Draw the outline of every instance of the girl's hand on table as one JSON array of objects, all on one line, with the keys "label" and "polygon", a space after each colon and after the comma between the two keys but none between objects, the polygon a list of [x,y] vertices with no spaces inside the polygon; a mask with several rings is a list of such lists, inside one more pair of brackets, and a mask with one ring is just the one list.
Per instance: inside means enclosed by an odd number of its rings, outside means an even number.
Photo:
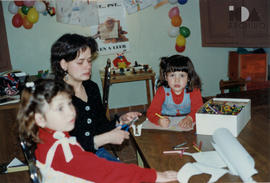
[{"label": "girl's hand on table", "polygon": [[177,179],[177,172],[175,171],[165,171],[163,172],[157,172],[157,177],[156,182],[167,182],[176,181]]},{"label": "girl's hand on table", "polygon": [[178,124],[179,127],[186,129],[192,128],[193,121],[192,117],[188,116],[185,117],[185,118],[181,120]]},{"label": "girl's hand on table", "polygon": [[166,116],[163,116],[163,118],[160,118],[158,121],[159,125],[163,128],[168,128],[170,123],[170,119]]}]

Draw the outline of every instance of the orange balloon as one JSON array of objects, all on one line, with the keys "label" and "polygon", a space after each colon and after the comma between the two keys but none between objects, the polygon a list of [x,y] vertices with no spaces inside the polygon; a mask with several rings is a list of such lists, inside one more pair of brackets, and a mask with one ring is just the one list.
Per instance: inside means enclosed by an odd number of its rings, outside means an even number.
[{"label": "orange balloon", "polygon": [[23,19],[23,25],[25,29],[31,29],[33,27],[33,23],[29,22],[27,18],[27,17],[26,15]]},{"label": "orange balloon", "polygon": [[175,27],[179,27],[182,23],[182,18],[178,15],[174,16],[173,16],[171,20],[171,24]]}]

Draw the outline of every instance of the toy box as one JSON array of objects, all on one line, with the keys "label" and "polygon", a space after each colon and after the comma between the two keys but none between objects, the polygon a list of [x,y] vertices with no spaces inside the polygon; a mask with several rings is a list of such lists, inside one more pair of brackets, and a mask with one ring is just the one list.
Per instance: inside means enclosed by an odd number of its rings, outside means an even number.
[{"label": "toy box", "polygon": [[197,134],[212,135],[215,130],[219,128],[225,128],[229,129],[234,136],[237,137],[241,131],[245,126],[251,118],[251,103],[250,99],[223,98],[213,98],[205,103],[196,113],[196,128]]}]

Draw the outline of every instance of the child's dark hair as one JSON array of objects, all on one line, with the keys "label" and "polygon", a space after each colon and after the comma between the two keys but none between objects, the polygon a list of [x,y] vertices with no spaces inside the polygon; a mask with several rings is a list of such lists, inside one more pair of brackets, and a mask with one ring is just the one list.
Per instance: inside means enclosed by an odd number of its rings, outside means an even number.
[{"label": "child's dark hair", "polygon": [[39,142],[38,133],[38,127],[35,122],[35,118],[34,117],[35,113],[39,113],[43,114],[44,106],[46,103],[50,103],[55,96],[62,92],[66,93],[70,95],[70,98],[74,93],[73,88],[69,85],[62,81],[58,81],[50,79],[40,79],[30,83],[26,83],[26,86],[22,92],[20,104],[17,116],[17,120],[19,125],[19,134],[25,139],[29,142]]},{"label": "child's dark hair", "polygon": [[84,51],[89,47],[91,51],[92,58],[96,57],[97,53],[98,46],[96,41],[91,37],[86,37],[81,35],[75,34],[65,34],[62,36],[52,45],[51,50],[51,68],[54,74],[55,74],[55,78],[58,79],[62,80],[65,76],[65,72],[60,65],[60,61],[63,59],[67,62],[71,61],[78,57],[80,53]]},{"label": "child's dark hair", "polygon": [[166,57],[162,57],[160,63],[160,73],[158,83],[157,82],[158,87],[161,86],[169,87],[168,84],[168,82],[166,80],[166,76],[169,72],[173,72],[180,71],[188,73],[188,77],[187,90],[189,92],[193,91],[194,87],[195,88],[201,89],[201,81],[198,75],[195,70],[193,65],[189,57],[184,56],[180,55],[172,55],[174,56]]}]

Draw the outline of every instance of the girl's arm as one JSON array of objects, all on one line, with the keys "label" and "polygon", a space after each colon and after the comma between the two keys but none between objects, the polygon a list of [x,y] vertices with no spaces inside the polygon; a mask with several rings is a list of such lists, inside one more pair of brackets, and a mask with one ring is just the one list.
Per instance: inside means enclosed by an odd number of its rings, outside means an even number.
[{"label": "girl's arm", "polygon": [[189,115],[193,120],[194,123],[196,121],[195,116],[195,115],[197,111],[203,104],[203,102],[200,90],[198,89],[194,89],[193,92],[190,93],[191,103],[191,111]]},{"label": "girl's arm", "polygon": [[155,113],[161,114],[162,109],[162,105],[165,99],[165,92],[163,87],[159,87],[154,97],[153,98],[153,99],[150,106],[147,111],[147,116],[148,120],[157,125],[159,125],[158,122],[159,118]]},{"label": "girl's arm", "polygon": [[[67,163],[64,156],[63,151],[61,146],[58,146],[54,158],[52,166],[54,169],[73,176],[88,180],[95,182],[111,183],[114,182],[124,183],[128,182],[132,183],[139,182],[155,182],[157,178],[157,172],[153,169],[147,169],[139,167],[134,164],[128,164],[109,161],[102,158],[98,158],[97,156],[92,153],[83,151],[79,146],[75,145],[70,145],[73,156],[73,159]],[[165,181],[164,177],[159,175],[159,180]],[[165,177],[172,179],[172,177],[164,175]]]}]

